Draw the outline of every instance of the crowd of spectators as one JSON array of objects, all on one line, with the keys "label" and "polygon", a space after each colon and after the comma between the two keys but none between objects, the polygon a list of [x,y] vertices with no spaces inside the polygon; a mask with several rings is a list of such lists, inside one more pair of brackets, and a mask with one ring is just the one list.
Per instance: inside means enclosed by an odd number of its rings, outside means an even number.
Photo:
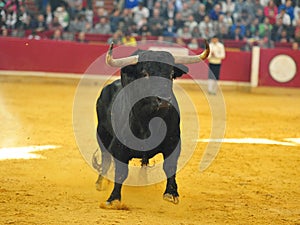
[{"label": "crowd of spectators", "polygon": [[216,35],[222,40],[227,39],[247,42],[250,47],[254,44],[264,47],[272,47],[275,42],[288,43],[293,43],[293,48],[298,49],[300,44],[300,1],[284,0],[118,0],[114,1],[114,8],[110,13],[101,5],[104,1],[94,0],[35,0],[38,11],[32,12],[27,9],[24,0],[0,0],[0,19],[1,35],[24,36],[26,30],[31,31],[28,38],[40,39],[39,33],[49,31],[52,35],[51,39],[60,40],[66,39],[71,40],[75,39],[80,42],[86,42],[85,33],[104,34],[111,34],[109,41],[113,41],[118,44],[130,44],[135,43],[135,36],[156,36],[160,39],[174,40],[179,44],[186,44],[185,40],[189,40],[188,47],[197,48],[197,39],[209,39]]}]

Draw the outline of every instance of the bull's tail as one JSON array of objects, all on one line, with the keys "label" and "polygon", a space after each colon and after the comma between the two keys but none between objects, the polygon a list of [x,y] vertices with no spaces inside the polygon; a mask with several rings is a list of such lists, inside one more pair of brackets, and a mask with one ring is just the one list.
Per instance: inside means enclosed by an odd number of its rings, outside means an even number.
[{"label": "bull's tail", "polygon": [[99,149],[95,149],[97,150],[93,153],[92,160],[92,164],[93,168],[97,170],[100,175],[102,171],[102,167],[101,163],[98,163],[99,157],[100,152]]}]

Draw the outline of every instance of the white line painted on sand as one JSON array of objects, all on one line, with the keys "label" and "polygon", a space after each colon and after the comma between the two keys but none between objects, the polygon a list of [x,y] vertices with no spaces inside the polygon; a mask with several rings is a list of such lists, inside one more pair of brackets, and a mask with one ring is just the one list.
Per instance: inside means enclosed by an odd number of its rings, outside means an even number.
[{"label": "white line painted on sand", "polygon": [[298,144],[300,144],[300,138],[285,138],[284,140]]},{"label": "white line painted on sand", "polygon": [[18,147],[14,147],[0,148],[0,160],[17,159],[31,159],[46,158],[41,155],[33,153],[31,152],[43,151],[47,150],[54,149],[61,147],[62,146],[50,145],[46,145],[42,146],[32,146]]},{"label": "white line painted on sand", "polygon": [[[259,144],[276,145],[293,146],[297,146],[297,142],[296,141],[292,141],[296,143],[279,141],[263,138],[226,138],[222,139],[197,139],[197,142],[204,142],[227,143],[246,144]],[[299,142],[298,145],[300,143],[300,139],[299,138]],[[287,140],[289,139],[284,139]]]}]

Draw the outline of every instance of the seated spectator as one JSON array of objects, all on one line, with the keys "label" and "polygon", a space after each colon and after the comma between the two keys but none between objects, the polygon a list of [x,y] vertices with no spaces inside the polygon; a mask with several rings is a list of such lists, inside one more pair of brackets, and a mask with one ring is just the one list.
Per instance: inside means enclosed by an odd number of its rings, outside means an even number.
[{"label": "seated spectator", "polygon": [[200,47],[199,46],[197,38],[192,38],[190,42],[189,42],[187,46],[189,49],[196,50]]},{"label": "seated spectator", "polygon": [[108,15],[107,11],[102,7],[98,8],[98,10],[97,8],[96,13],[93,17],[93,25],[98,24],[96,23],[100,23],[99,22],[102,17],[107,17]]},{"label": "seated spectator", "polygon": [[278,9],[275,3],[274,4],[274,0],[270,0],[268,3],[268,5],[264,7],[264,13],[265,17],[268,17],[269,19],[271,25],[272,23],[272,25],[276,23],[276,17],[278,13]]},{"label": "seated spectator", "polygon": [[299,47],[299,43],[297,42],[293,42],[292,45],[292,50],[300,50]]},{"label": "seated spectator", "polygon": [[271,34],[273,26],[269,23],[269,19],[266,17],[264,21],[264,22],[259,24],[259,34],[260,38],[268,37],[272,35]]},{"label": "seated spectator", "polygon": [[261,47],[267,47],[267,48],[271,47],[271,38],[272,30],[273,26],[269,23],[269,19],[266,17],[264,21],[264,22],[259,24],[259,33],[260,41],[259,43]]},{"label": "seated spectator", "polygon": [[293,26],[295,26],[298,19],[300,19],[300,1],[296,1],[298,2],[294,8],[294,20],[292,22]]},{"label": "seated spectator", "polygon": [[183,28],[185,22],[182,18],[182,16],[181,12],[177,12],[175,16],[174,23],[174,27],[175,25],[176,29]]},{"label": "seated spectator", "polygon": [[92,6],[88,6],[90,7],[84,7],[81,13],[82,13],[84,14],[86,18],[90,25],[91,24],[93,27],[93,18],[94,12]]},{"label": "seated spectator", "polygon": [[265,17],[263,9],[259,8],[257,9],[256,10],[254,18],[257,18],[260,24],[261,23],[262,23]]},{"label": "seated spectator", "polygon": [[[150,14],[149,17],[152,17],[153,15],[154,10],[156,10],[156,9],[160,11],[162,13],[164,13],[162,12],[168,8],[169,7],[167,7],[163,9],[161,2],[162,3],[161,1],[155,1],[155,2],[151,10],[149,9]],[[160,16],[164,16],[163,14]]]},{"label": "seated spectator", "polygon": [[20,29],[24,30],[28,29],[30,20],[29,15],[26,9],[22,4],[19,8],[18,16],[17,27]]},{"label": "seated spectator", "polygon": [[240,27],[238,25],[234,31],[234,33],[231,33],[230,38],[232,40],[234,40],[239,41],[244,40],[244,35],[243,35]]},{"label": "seated spectator", "polygon": [[59,22],[58,17],[54,17],[52,21],[48,26],[48,29],[51,30],[56,30],[58,29],[63,30],[63,28],[61,24]]},{"label": "seated spectator", "polygon": [[6,10],[4,9],[5,3],[1,1],[0,4],[0,28],[4,26],[5,25],[6,17]]},{"label": "seated spectator", "polygon": [[204,20],[200,22],[199,26],[199,30],[201,34],[201,37],[205,39],[209,39],[215,35],[214,30],[213,23],[211,21],[209,16],[207,14],[204,18]]},{"label": "seated spectator", "polygon": [[168,19],[174,19],[177,12],[177,8],[176,10],[174,3],[172,2],[170,2],[169,1],[168,6],[162,13],[162,17],[167,20]]},{"label": "seated spectator", "polygon": [[218,34],[217,35],[221,41],[222,40],[230,39],[229,32],[228,34],[228,29],[225,27],[221,27],[221,29],[220,29]]},{"label": "seated spectator", "polygon": [[102,17],[102,19],[101,17],[99,23],[96,24],[92,32],[94,33],[101,34],[110,34],[111,32],[110,26],[107,22],[107,18],[106,17]]},{"label": "seated spectator", "polygon": [[35,19],[34,24],[32,28],[33,29],[37,32],[42,32],[48,29],[47,28],[47,27],[44,16],[43,14],[38,14],[36,20]]},{"label": "seated spectator", "polygon": [[83,0],[67,0],[70,10],[68,11],[71,13],[71,17],[73,18],[77,16],[80,13],[82,13],[83,7]]},{"label": "seated spectator", "polygon": [[228,12],[224,14],[224,22],[226,22],[227,26],[230,27],[233,25],[233,18],[231,13],[229,12]]},{"label": "seated spectator", "polygon": [[62,31],[60,29],[56,29],[56,31],[55,29],[52,37],[52,40],[54,40],[58,41],[63,40],[62,37]]},{"label": "seated spectator", "polygon": [[108,39],[107,43],[109,44],[113,43],[117,45],[123,44],[122,43],[122,32],[119,30],[118,30],[112,34],[112,36]]},{"label": "seated spectator", "polygon": [[177,37],[175,41],[175,42],[177,45],[185,47],[186,45],[186,44],[183,39],[184,38],[178,37]]},{"label": "seated spectator", "polygon": [[69,24],[70,20],[70,18],[68,12],[66,10],[64,5],[60,5],[62,6],[57,7],[55,11],[54,12],[54,16],[57,17],[60,24],[63,28],[65,30],[66,30]]},{"label": "seated spectator", "polygon": [[86,27],[88,22],[84,14],[81,13],[77,15],[74,20],[71,21],[69,26],[68,29],[71,32],[76,32],[85,31]]},{"label": "seated spectator", "polygon": [[177,30],[177,36],[184,39],[188,39],[192,38],[192,36],[188,26],[184,26],[184,27]]},{"label": "seated spectator", "polygon": [[259,25],[260,23],[258,18],[254,18],[249,25],[246,26],[246,33],[245,35],[247,38],[256,39],[258,38]]},{"label": "seated spectator", "polygon": [[219,16],[223,14],[224,14],[221,10],[221,5],[219,4],[215,4],[214,8],[210,11],[209,15],[211,20],[214,21],[218,21]]},{"label": "seated spectator", "polygon": [[144,6],[143,0],[139,0],[138,2],[138,6],[135,6],[132,10],[133,16],[133,20],[136,24],[143,18],[147,18],[147,20],[150,14],[149,9]]},{"label": "seated spectator", "polygon": [[144,18],[137,23],[139,24],[136,24],[136,29],[139,30],[140,30],[142,26],[146,25],[147,27],[151,24],[149,24],[147,18]]},{"label": "seated spectator", "polygon": [[300,31],[298,30],[299,31],[295,31],[294,37],[294,41],[300,43]]},{"label": "seated spectator", "polygon": [[125,0],[124,3],[124,8],[127,9],[131,9],[137,6],[139,1],[140,0]]},{"label": "seated spectator", "polygon": [[295,41],[299,43],[300,43],[300,18],[299,18],[296,23],[296,24],[292,29],[292,36],[294,40]]},{"label": "seated spectator", "polygon": [[193,29],[193,28],[198,26],[198,24],[195,20],[193,15],[190,15],[188,18],[188,19],[185,23],[184,25],[189,27],[190,33]]},{"label": "seated spectator", "polygon": [[52,9],[50,4],[47,4],[45,10],[44,14],[46,25],[47,23],[47,27],[50,25],[54,17],[53,12],[52,14]]},{"label": "seated spectator", "polygon": [[287,29],[287,26],[283,24],[283,22],[282,18],[278,18],[276,21],[276,24],[273,25],[273,28],[271,33],[271,37],[272,41],[276,42],[279,41],[279,37],[282,31],[282,30]]},{"label": "seated spectator", "polygon": [[[267,6],[270,0],[260,0],[260,4],[261,3],[263,7]],[[277,2],[278,0],[275,1]],[[280,1],[281,1],[282,0],[280,0]],[[276,5],[277,5],[277,4],[276,3]]]},{"label": "seated spectator", "polygon": [[193,38],[201,38],[201,34],[198,26],[195,26],[192,31],[191,34]]},{"label": "seated spectator", "polygon": [[201,3],[200,4],[199,0],[190,0],[188,3],[188,7],[192,10],[193,14],[197,12],[199,7]]},{"label": "seated spectator", "polygon": [[249,10],[242,9],[241,15],[237,18],[241,21],[241,23],[245,25],[245,26],[251,23],[252,19],[253,18],[254,18],[249,12]]},{"label": "seated spectator", "polygon": [[134,23],[133,19],[133,15],[131,10],[125,8],[122,12],[121,19],[122,17],[123,26],[126,27],[127,27]]},{"label": "seated spectator", "polygon": [[14,5],[12,4],[8,6],[6,12],[7,10],[6,14],[6,18],[5,22],[7,29],[14,29],[16,28],[17,20],[17,14],[15,10],[14,9]]},{"label": "seated spectator", "polygon": [[276,17],[276,21],[279,19],[281,19],[283,24],[286,26],[290,26],[291,24],[291,20],[289,15],[287,14],[285,9],[282,9],[279,14],[278,13]]},{"label": "seated spectator", "polygon": [[234,19],[235,22],[239,16],[240,17],[242,10],[244,7],[244,1],[242,0],[237,0],[235,3],[235,7],[233,12],[232,15]]},{"label": "seated spectator", "polygon": [[230,31],[229,32],[230,36],[235,36],[235,30],[238,26],[240,30],[242,36],[244,37],[246,33],[246,26],[243,24],[242,23],[240,19],[237,19],[235,24],[234,24],[230,27]]},{"label": "seated spectator", "polygon": [[286,43],[290,42],[290,38],[288,33],[286,29],[283,29],[278,37],[278,42],[285,43]]},{"label": "seated spectator", "polygon": [[205,5],[201,3],[199,6],[197,11],[193,13],[193,14],[195,21],[199,24],[204,18],[206,14],[207,16],[206,12],[206,8]]},{"label": "seated spectator", "polygon": [[280,5],[278,8],[278,11],[280,14],[281,10],[285,9],[286,13],[290,16],[290,20],[293,21],[294,17],[294,8],[292,4],[293,4],[292,1],[293,0],[286,0],[285,4]]},{"label": "seated spectator", "polygon": [[253,19],[255,14],[254,1],[252,0],[245,0],[243,5],[242,12],[244,11],[244,12],[246,11],[250,18],[251,21],[252,17]]},{"label": "seated spectator", "polygon": [[109,17],[109,20],[111,32],[113,32],[113,33],[117,31],[119,28],[119,23],[121,22],[122,18],[120,14],[121,14],[121,11],[119,9],[115,9],[113,12],[112,16]]},{"label": "seated spectator", "polygon": [[215,1],[213,0],[207,0],[202,2],[205,3],[206,9],[206,13],[208,14],[213,8],[215,4]]},{"label": "seated spectator", "polygon": [[85,36],[85,32],[82,31],[78,33],[77,40],[76,41],[80,43],[88,43],[88,41],[87,41]]},{"label": "seated spectator", "polygon": [[16,14],[18,10],[18,6],[22,4],[22,2],[18,0],[8,0],[3,2],[5,2],[5,9],[8,10],[8,9],[14,11]]},{"label": "seated spectator", "polygon": [[7,30],[5,26],[4,26],[0,28],[2,29],[0,30],[1,34],[0,36],[5,37],[9,36],[8,35],[8,28]]},{"label": "seated spectator", "polygon": [[177,33],[176,35],[176,27],[174,25],[174,20],[172,19],[168,19],[167,25],[164,28],[163,32],[163,36],[174,37],[176,37]]},{"label": "seated spectator", "polygon": [[130,31],[126,31],[125,30],[124,35],[121,40],[122,41],[122,45],[123,44],[126,46],[137,46],[137,42],[135,38],[135,37],[132,36]]},{"label": "seated spectator", "polygon": [[193,12],[191,8],[190,9],[188,3],[184,2],[182,5],[181,16],[182,14],[182,19],[183,21],[187,21],[189,16],[193,14]]},{"label": "seated spectator", "polygon": [[[160,10],[158,9],[154,9],[153,13],[153,17],[149,18],[148,22],[149,27],[155,26],[158,28],[156,29],[160,29],[162,30],[164,26],[164,21],[163,17],[160,16]],[[147,17],[142,17],[145,18]]]},{"label": "seated spectator", "polygon": [[143,36],[150,36],[151,34],[150,28],[149,28],[148,24],[144,24],[138,31],[138,35]]},{"label": "seated spectator", "polygon": [[255,0],[254,3],[253,8],[254,6],[254,11],[257,12],[257,10],[261,10],[263,13],[264,9],[264,6],[262,5],[260,0]]},{"label": "seated spectator", "polygon": [[225,18],[223,14],[221,15],[219,15],[218,21],[213,21],[213,25],[214,33],[216,34],[220,33],[221,28],[224,27],[224,29],[226,29],[228,33],[229,26],[225,20]]},{"label": "seated spectator", "polygon": [[229,0],[225,0],[227,1],[222,1],[220,2],[222,10],[224,13],[230,12],[232,14],[234,12],[235,6],[235,1]]}]

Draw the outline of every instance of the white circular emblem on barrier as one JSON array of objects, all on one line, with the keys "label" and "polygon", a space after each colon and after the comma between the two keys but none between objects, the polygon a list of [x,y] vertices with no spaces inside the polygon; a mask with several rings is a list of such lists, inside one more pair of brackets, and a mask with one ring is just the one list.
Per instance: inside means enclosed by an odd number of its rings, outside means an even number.
[{"label": "white circular emblem on barrier", "polygon": [[293,79],[296,73],[297,69],[296,64],[292,57],[289,57],[291,56],[281,54],[274,57],[271,61],[269,65],[269,71],[272,78],[276,81],[283,83],[287,82]]}]

